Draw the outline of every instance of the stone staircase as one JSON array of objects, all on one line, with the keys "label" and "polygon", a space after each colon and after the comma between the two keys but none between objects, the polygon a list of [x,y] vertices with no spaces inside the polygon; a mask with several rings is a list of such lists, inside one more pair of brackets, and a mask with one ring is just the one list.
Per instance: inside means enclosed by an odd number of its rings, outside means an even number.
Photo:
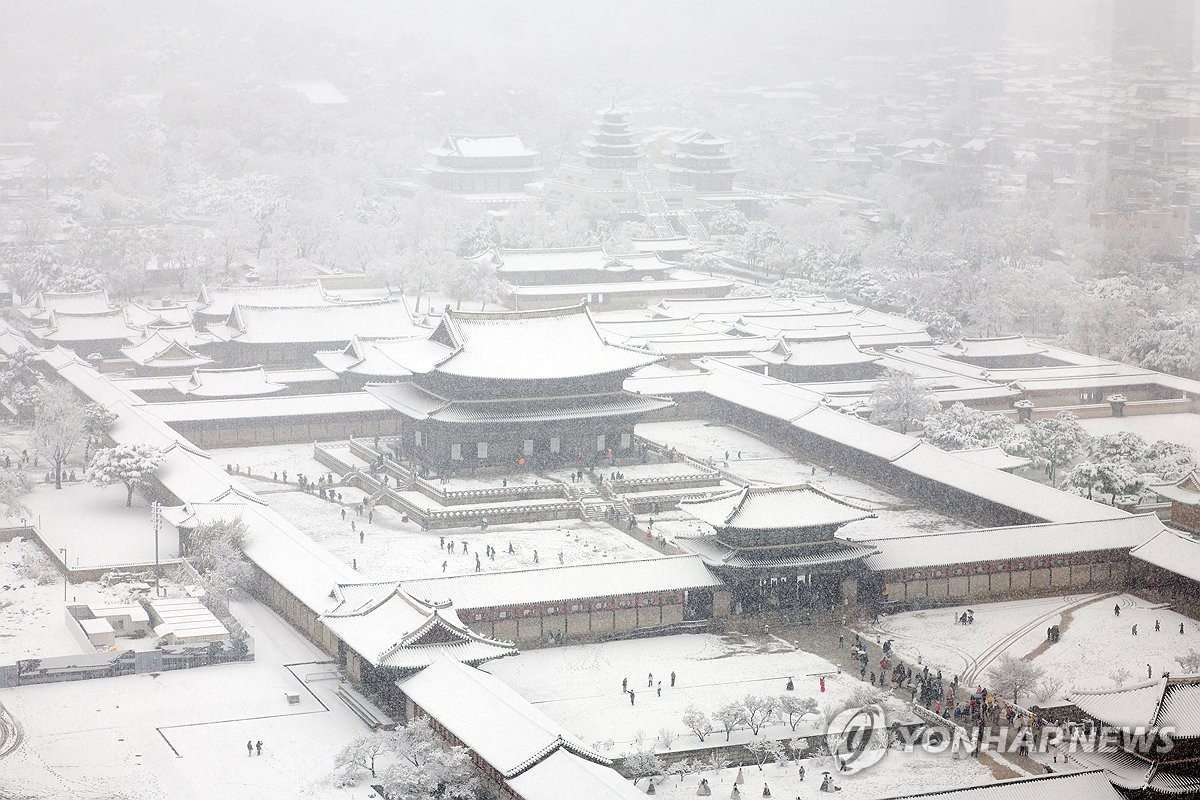
[{"label": "stone staircase", "polygon": [[710,237],[705,227],[699,220],[693,211],[689,210],[682,210],[675,212],[675,218],[684,228],[689,239],[694,242],[706,242],[710,241]]},{"label": "stone staircase", "polygon": [[580,501],[580,507],[582,516],[585,520],[596,521],[610,521],[615,518],[616,511],[616,507],[612,502],[596,497],[589,497]]}]

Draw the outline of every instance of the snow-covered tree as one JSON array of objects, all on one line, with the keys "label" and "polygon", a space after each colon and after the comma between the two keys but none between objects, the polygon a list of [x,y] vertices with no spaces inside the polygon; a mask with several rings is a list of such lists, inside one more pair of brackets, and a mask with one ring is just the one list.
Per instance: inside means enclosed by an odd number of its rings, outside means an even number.
[{"label": "snow-covered tree", "polygon": [[1045,674],[1045,670],[1033,663],[1004,653],[987,672],[991,688],[997,695],[1011,697],[1014,703],[1019,702],[1020,697],[1033,691]]},{"label": "snow-covered tree", "polygon": [[777,697],[777,705],[780,715],[785,718],[792,731],[796,730],[804,716],[819,713],[817,701],[811,697],[800,697],[793,694],[784,694]]},{"label": "snow-covered tree", "polygon": [[745,215],[734,207],[731,205],[719,207],[709,216],[707,227],[713,233],[719,235],[740,235],[747,231],[749,223]]},{"label": "snow-covered tree", "polygon": [[141,443],[125,443],[109,448],[100,448],[95,451],[86,472],[87,479],[98,485],[110,485],[118,482],[123,484],[127,491],[127,507],[132,506],[132,498],[136,489],[143,484],[165,459],[164,451],[152,445]]},{"label": "snow-covered tree", "polygon": [[633,779],[634,786],[641,778],[649,778],[652,782],[655,777],[662,776],[665,772],[664,762],[651,750],[639,750],[626,757],[623,763],[626,771]]},{"label": "snow-covered tree", "polygon": [[379,730],[358,737],[341,749],[335,758],[335,770],[347,776],[351,776],[361,771],[369,772],[372,779],[377,777],[377,761],[389,751],[389,744],[388,736]]},{"label": "snow-covered tree", "polygon": [[746,695],[742,701],[743,721],[750,729],[753,735],[757,736],[762,727],[770,720],[775,711],[777,702],[775,697],[765,696]]},{"label": "snow-covered tree", "polygon": [[1200,653],[1193,648],[1189,648],[1189,652],[1185,655],[1176,657],[1175,661],[1179,663],[1184,672],[1190,674],[1194,674],[1200,671]]},{"label": "snow-covered tree", "polygon": [[1084,461],[1074,466],[1065,479],[1063,486],[1093,499],[1093,493],[1109,494],[1114,504],[1121,498],[1132,498],[1139,494],[1146,485],[1145,478],[1128,463],[1109,461],[1094,463],[1090,461]]},{"label": "snow-covered tree", "polygon": [[88,461],[90,448],[99,439],[105,435],[119,417],[100,403],[89,403],[84,408],[85,415],[84,432],[86,437],[84,458]]},{"label": "snow-covered tree", "polygon": [[391,752],[396,756],[395,761],[384,770],[380,782],[387,796],[396,800],[474,800],[479,782],[466,747],[448,745],[432,728],[426,719],[419,719],[396,731],[390,742]]},{"label": "snow-covered tree", "polygon": [[922,308],[913,311],[912,315],[916,320],[925,323],[927,331],[936,341],[945,342],[952,342],[957,340],[961,337],[962,327],[958,319],[948,312],[941,309]]},{"label": "snow-covered tree", "polygon": [[893,369],[888,371],[878,384],[870,399],[873,422],[895,428],[901,433],[907,433],[915,423],[940,409],[940,404],[930,392],[919,384],[915,375],[906,371]]},{"label": "snow-covered tree", "polygon": [[726,741],[729,741],[732,732],[737,726],[743,722],[744,710],[742,704],[736,701],[732,701],[723,705],[714,711],[711,718],[717,723],[721,725],[726,735]]},{"label": "snow-covered tree", "polygon": [[61,489],[63,466],[82,438],[85,421],[85,412],[70,387],[61,383],[46,384],[40,389],[35,406],[34,424],[30,439],[33,449],[48,461],[53,469],[56,489]]},{"label": "snow-covered tree", "polygon": [[190,530],[185,537],[187,559],[208,584],[212,595],[223,596],[226,589],[238,586],[250,588],[255,574],[241,552],[248,535],[248,529],[240,517],[205,522]]},{"label": "snow-covered tree", "polygon": [[681,720],[685,727],[686,727],[696,735],[699,741],[703,742],[706,736],[712,733],[714,729],[712,722],[708,715],[698,709],[693,705],[689,705],[685,710]]},{"label": "snow-covered tree", "polygon": [[27,510],[23,503],[21,498],[32,489],[25,473],[18,469],[0,469],[0,505],[8,517],[16,516]]},{"label": "snow-covered tree", "polygon": [[777,743],[772,740],[756,740],[744,745],[746,749],[751,755],[758,769],[762,771],[764,765],[770,761],[777,755],[778,749]]},{"label": "snow-covered tree", "polygon": [[946,409],[927,415],[922,424],[925,440],[945,450],[958,450],[1002,445],[1012,434],[1015,426],[1006,416],[969,408],[959,401]]},{"label": "snow-covered tree", "polygon": [[38,354],[28,347],[21,346],[9,357],[6,365],[0,373],[0,396],[6,397],[24,414],[33,408],[38,398],[39,386],[39,377],[34,368],[34,362]]},{"label": "snow-covered tree", "polygon": [[688,268],[698,273],[712,275],[714,271],[724,270],[726,266],[725,260],[715,253],[710,251],[698,251],[688,255],[686,261]]},{"label": "snow-covered tree", "polygon": [[1080,424],[1074,414],[1062,410],[1053,418],[1034,421],[1028,426],[1030,454],[1036,463],[1046,469],[1047,475],[1053,482],[1057,468],[1069,463],[1083,451],[1089,437]]}]

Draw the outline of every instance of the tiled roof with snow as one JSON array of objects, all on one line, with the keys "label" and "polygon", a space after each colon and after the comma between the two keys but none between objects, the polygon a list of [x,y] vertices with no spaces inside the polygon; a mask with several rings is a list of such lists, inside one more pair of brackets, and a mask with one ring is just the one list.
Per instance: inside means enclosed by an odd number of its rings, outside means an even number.
[{"label": "tiled roof with snow", "polygon": [[140,366],[169,366],[175,368],[198,367],[213,363],[213,359],[196,352],[184,344],[164,335],[155,328],[148,336],[135,344],[122,348],[121,353],[132,362]]},{"label": "tiled roof with snow", "polygon": [[579,247],[524,249],[497,249],[496,256],[500,263],[497,271],[502,277],[507,273],[584,270],[614,270],[623,265],[641,270],[656,269],[663,270],[671,268],[670,264],[664,262],[653,252],[612,255],[608,254],[601,245]]},{"label": "tiled roof with snow", "polygon": [[31,310],[42,311],[61,311],[71,313],[98,313],[110,311],[113,307],[105,290],[95,290],[75,293],[42,291],[35,294],[22,307],[23,311]]},{"label": "tiled roof with snow", "polygon": [[873,363],[880,360],[880,355],[873,353],[865,353],[856,346],[847,332],[828,336],[816,336],[783,340],[772,350],[758,353],[756,357],[769,364],[784,364],[802,367],[817,367]]},{"label": "tiled roof with snow", "polygon": [[515,649],[511,643],[499,642],[476,635],[464,626],[450,603],[430,603],[416,598],[395,583],[340,584],[334,591],[334,603],[321,617],[321,621],[348,646],[373,665],[410,669],[423,667],[438,660],[441,655],[453,652],[455,659],[470,663],[477,663],[511,654]]},{"label": "tiled roof with snow", "polygon": [[701,294],[711,290],[728,290],[734,284],[729,279],[705,276],[675,268],[668,276],[659,276],[654,280],[627,280],[549,285],[510,286],[505,290],[516,298],[557,298],[580,300],[589,295],[601,294],[606,296],[627,295],[644,296]]},{"label": "tiled roof with snow", "polygon": [[1160,484],[1150,484],[1148,488],[1169,499],[1185,505],[1200,505],[1200,474],[1193,470],[1175,482]]},{"label": "tiled roof with snow", "polygon": [[455,352],[437,366],[437,371],[448,375],[505,380],[558,379],[629,371],[656,361],[660,357],[605,343],[584,305],[574,307],[522,312],[469,312],[447,309],[437,332],[446,335],[455,347]]},{"label": "tiled roof with snow", "polygon": [[1149,730],[1170,729],[1173,739],[1188,739],[1200,737],[1200,676],[1193,675],[1174,678],[1161,678],[1123,687],[1090,690],[1077,688],[1068,695],[1068,699],[1084,713],[1112,727]]},{"label": "tiled roof with snow", "polygon": [[328,303],[319,285],[315,283],[297,285],[271,286],[248,285],[238,286],[202,286],[196,302],[198,313],[210,318],[227,318],[237,304],[279,307],[288,306],[313,306],[324,305]]},{"label": "tiled roof with snow", "polygon": [[499,158],[534,156],[539,155],[538,151],[528,148],[517,134],[473,135],[452,134],[447,136],[440,147],[428,150],[432,154],[438,156],[460,156],[470,158]]},{"label": "tiled roof with snow", "polygon": [[1010,470],[1026,466],[1032,463],[1031,459],[1010,455],[998,446],[958,450],[953,451],[954,455],[982,466],[1000,470]]},{"label": "tiled roof with snow", "polygon": [[366,338],[394,338],[417,335],[425,330],[415,324],[403,299],[395,300],[310,306],[269,306],[237,304],[224,323],[209,325],[208,330],[220,340],[254,344],[290,344],[348,342],[355,336]]},{"label": "tiled roof with snow", "polygon": [[985,785],[942,790],[915,794],[891,795],[886,800],[982,800],[1080,800],[1123,800],[1123,796],[1112,786],[1103,770],[1093,770],[1015,778],[991,783]]},{"label": "tiled roof with snow", "polygon": [[422,335],[395,339],[366,339],[355,336],[342,351],[321,351],[314,355],[321,364],[340,374],[346,373],[370,378],[399,379],[429,372],[453,352],[451,348]]},{"label": "tiled roof with snow", "polygon": [[[514,776],[526,771],[562,748],[605,766],[610,763],[607,759],[591,750],[499,679],[481,670],[446,659],[439,659],[417,674],[400,682],[399,689],[480,758],[505,776]],[[559,787],[559,798],[565,787]],[[572,792],[572,796],[588,796]]]},{"label": "tiled roof with snow", "polygon": [[153,415],[168,423],[212,421],[245,418],[278,418],[367,413],[387,413],[388,406],[366,392],[340,392],[329,394],[312,394],[193,400],[173,402],[154,403],[149,409]]},{"label": "tiled roof with snow", "polygon": [[522,800],[561,800],[564,795],[564,787],[570,787],[570,796],[597,800],[640,800],[645,795],[629,781],[621,777],[615,770],[576,755],[563,748],[556,748],[550,755],[533,766],[506,781]]},{"label": "tiled roof with snow", "polygon": [[984,338],[963,338],[953,344],[942,345],[933,349],[947,357],[968,359],[981,358],[998,358],[1019,357],[1046,353],[1047,348],[1022,336],[1004,336]]},{"label": "tiled roof with snow", "polygon": [[713,576],[697,556],[674,556],[670,557],[473,574],[402,581],[400,585],[411,594],[431,602],[451,601],[460,609],[486,608],[549,603],[571,600],[722,586],[721,581]]},{"label": "tiled roof with snow", "polygon": [[[865,560],[866,567],[874,571],[899,570],[980,562],[1045,557],[1106,550],[1130,550],[1162,532],[1162,523],[1153,513],[1113,519],[988,528],[864,540],[881,551]],[[853,526],[841,532],[844,536],[854,538]]]},{"label": "tiled roof with snow", "polygon": [[81,313],[53,311],[48,314],[48,327],[36,330],[35,335],[46,342],[63,342],[80,343],[108,341],[121,341],[132,342],[142,337],[141,332],[129,326],[123,312],[119,309],[91,313]]},{"label": "tiled roof with snow", "polygon": [[1131,555],[1135,558],[1193,581],[1200,581],[1200,541],[1176,531],[1165,530],[1132,550]]},{"label": "tiled roof with snow", "polygon": [[287,385],[271,380],[262,366],[212,369],[195,369],[188,377],[170,382],[180,394],[197,397],[218,398],[246,397],[272,394],[288,389]]},{"label": "tiled roof with snow", "polygon": [[128,323],[133,327],[139,328],[152,327],[174,327],[192,324],[191,310],[185,305],[157,307],[150,307],[135,303],[131,303],[123,307]]},{"label": "tiled roof with snow", "polygon": [[677,536],[674,541],[683,551],[696,554],[713,567],[731,567],[749,569],[786,569],[805,570],[861,560],[877,551],[873,546],[840,540],[836,538],[800,546],[786,545],[775,547],[754,547],[740,548],[725,544],[716,536],[703,536],[687,537]]},{"label": "tiled roof with snow", "polygon": [[791,486],[749,486],[713,498],[680,501],[679,508],[715,528],[746,531],[809,528],[839,526],[876,516],[871,511],[842,500],[806,484]]}]

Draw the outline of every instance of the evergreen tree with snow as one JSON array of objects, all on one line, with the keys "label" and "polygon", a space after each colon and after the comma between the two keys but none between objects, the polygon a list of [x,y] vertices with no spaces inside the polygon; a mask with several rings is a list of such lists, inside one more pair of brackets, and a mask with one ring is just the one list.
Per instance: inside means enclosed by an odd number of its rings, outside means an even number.
[{"label": "evergreen tree with snow", "polygon": [[96,450],[92,457],[86,473],[86,478],[97,485],[124,484],[127,490],[127,507],[131,506],[134,492],[161,464],[165,458],[165,453],[159,448],[145,443],[129,443]]}]

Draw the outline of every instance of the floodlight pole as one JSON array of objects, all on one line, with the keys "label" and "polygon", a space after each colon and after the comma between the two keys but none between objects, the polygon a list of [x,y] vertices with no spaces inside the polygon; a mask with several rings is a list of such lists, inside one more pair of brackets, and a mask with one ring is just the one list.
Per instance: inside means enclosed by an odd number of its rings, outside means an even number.
[{"label": "floodlight pole", "polygon": [[161,524],[161,504],[157,501],[153,501],[151,507],[151,512],[154,531],[155,543],[155,596],[160,597],[159,557],[159,535]]}]

